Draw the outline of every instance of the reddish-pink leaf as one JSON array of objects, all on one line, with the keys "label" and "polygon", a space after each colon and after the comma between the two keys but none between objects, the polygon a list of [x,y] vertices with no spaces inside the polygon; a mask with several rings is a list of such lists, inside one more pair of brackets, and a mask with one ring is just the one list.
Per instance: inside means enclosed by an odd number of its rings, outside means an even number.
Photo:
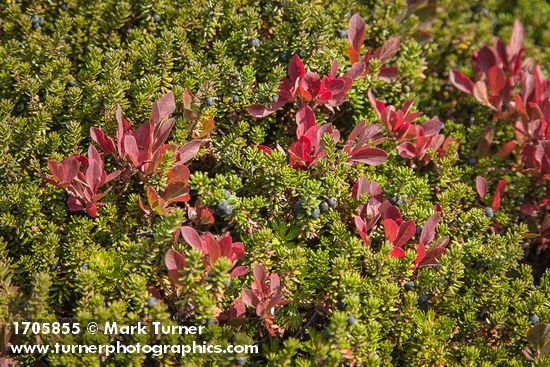
[{"label": "reddish-pink leaf", "polygon": [[172,249],[169,249],[166,254],[165,257],[165,263],[168,270],[177,270],[182,269],[186,266],[185,258],[183,254]]},{"label": "reddish-pink leaf", "polygon": [[400,157],[408,159],[411,159],[416,157],[416,148],[414,144],[410,142],[404,142],[398,146],[398,153]]},{"label": "reddish-pink leaf", "polygon": [[473,89],[474,85],[472,81],[470,79],[460,72],[455,70],[452,70],[450,74],[450,80],[453,85],[458,89],[465,93],[472,95],[473,93]]},{"label": "reddish-pink leaf", "polygon": [[202,140],[201,140],[196,139],[189,142],[177,150],[178,155],[178,159],[177,164],[180,165],[184,164],[190,160],[197,154],[200,149],[202,142]]},{"label": "reddish-pink leaf", "polygon": [[358,162],[367,164],[375,166],[383,163],[387,160],[388,156],[386,152],[380,149],[376,148],[364,148],[354,153],[349,157],[348,161],[353,162]]},{"label": "reddish-pink leaf", "polygon": [[187,226],[183,226],[180,228],[180,232],[185,242],[192,246],[194,248],[202,251],[202,242],[200,237],[196,230],[194,228]]},{"label": "reddish-pink leaf", "polygon": [[413,220],[408,220],[400,225],[399,228],[394,245],[394,246],[401,247],[403,246],[414,236],[416,228]]},{"label": "reddish-pink leaf", "polygon": [[248,273],[248,267],[244,266],[236,266],[231,272],[231,276],[234,277],[239,277],[244,275]]},{"label": "reddish-pink leaf", "polygon": [[397,239],[397,235],[399,230],[399,226],[394,220],[390,219],[384,219],[383,221],[383,225],[385,233],[385,236],[388,241],[392,243]]},{"label": "reddish-pink leaf", "polygon": [[363,44],[365,29],[365,23],[361,16],[356,13],[349,19],[348,34],[348,39],[351,46],[359,53]]},{"label": "reddish-pink leaf", "polygon": [[383,46],[376,50],[373,56],[378,59],[383,63],[394,57],[399,50],[400,46],[400,36],[396,36],[392,37],[385,42]]},{"label": "reddish-pink leaf", "polygon": [[288,67],[288,72],[290,79],[293,83],[298,79],[302,78],[305,74],[305,69],[303,64],[299,56],[298,55],[294,55],[290,61]]},{"label": "reddish-pink leaf", "polygon": [[311,127],[316,126],[316,122],[314,113],[310,106],[306,104],[303,104],[296,114],[296,123],[297,121],[296,135],[298,139],[306,133]]},{"label": "reddish-pink leaf", "polygon": [[496,189],[492,204],[492,208],[493,210],[497,210],[500,206],[501,197],[504,192],[505,187],[507,183],[508,182],[504,179],[500,179],[497,185],[497,189]]},{"label": "reddish-pink leaf", "polygon": [[523,26],[521,22],[517,19],[516,19],[513,26],[512,33],[507,50],[508,54],[511,58],[519,53],[525,36],[525,31]]},{"label": "reddish-pink leaf", "polygon": [[483,73],[487,73],[489,69],[493,66],[497,64],[496,59],[496,57],[492,49],[487,46],[483,46],[478,52],[477,57],[477,63],[479,68]]},{"label": "reddish-pink leaf", "polygon": [[124,152],[125,154],[129,159],[136,168],[139,164],[139,152],[136,140],[134,136],[128,134],[124,136]]},{"label": "reddish-pink leaf", "polygon": [[401,258],[405,257],[406,253],[405,252],[402,248],[398,247],[393,247],[389,255],[392,257],[397,258]]},{"label": "reddish-pink leaf", "polygon": [[487,192],[487,184],[486,179],[482,176],[477,176],[476,179],[476,190],[480,198],[483,199],[485,196]]},{"label": "reddish-pink leaf", "polygon": [[503,70],[497,65],[495,65],[488,70],[487,77],[489,89],[489,94],[493,96],[493,95],[497,95],[501,92],[504,87],[506,80],[506,76]]},{"label": "reddish-pink leaf", "polygon": [[161,122],[162,120],[174,111],[176,107],[175,102],[174,94],[171,92],[164,95],[157,101],[153,105],[152,114],[151,112],[150,122],[154,124]]},{"label": "reddish-pink leaf", "polygon": [[435,214],[430,217],[423,226],[420,238],[420,242],[425,245],[427,245],[434,239],[436,231],[435,232],[436,227],[441,219],[441,218],[439,214]]}]

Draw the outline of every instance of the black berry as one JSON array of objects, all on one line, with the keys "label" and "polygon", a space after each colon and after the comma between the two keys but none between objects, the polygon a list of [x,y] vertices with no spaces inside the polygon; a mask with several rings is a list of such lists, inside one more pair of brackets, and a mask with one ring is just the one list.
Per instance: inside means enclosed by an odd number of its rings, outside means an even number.
[{"label": "black berry", "polygon": [[534,315],[531,315],[529,319],[530,319],[531,323],[534,325],[538,325],[540,322],[540,317],[536,314],[532,314]]},{"label": "black berry", "polygon": [[418,302],[422,305],[426,305],[428,303],[429,297],[426,295],[424,294],[420,296]]},{"label": "black berry", "polygon": [[239,366],[244,366],[246,363],[246,357],[238,357],[236,360],[236,364]]},{"label": "black berry", "polygon": [[404,284],[404,289],[407,290],[411,290],[413,289],[415,285],[414,281],[409,281],[405,283]]},{"label": "black berry", "polygon": [[282,51],[278,56],[279,60],[286,62],[288,62],[290,59],[290,52],[288,51]]},{"label": "black berry", "polygon": [[238,103],[240,101],[240,97],[237,95],[232,96],[232,99],[231,99],[233,103]]},{"label": "black berry", "polygon": [[347,304],[341,300],[338,300],[336,304],[337,309],[341,311],[342,311],[343,309],[344,311],[347,306]]},{"label": "black berry", "polygon": [[322,202],[319,206],[319,208],[321,212],[325,212],[329,210],[329,206],[327,202],[326,201]]},{"label": "black berry", "polygon": [[477,159],[475,158],[469,158],[467,161],[467,163],[471,166],[475,166],[477,163]]},{"label": "black berry", "polygon": [[341,30],[339,33],[340,38],[347,38],[348,34],[348,31],[346,30]]},{"label": "black berry", "polygon": [[214,98],[211,96],[209,96],[206,100],[206,104],[209,106],[213,106],[215,102]]},{"label": "black berry", "polygon": [[347,319],[348,324],[351,325],[355,324],[356,320],[353,316],[349,316]]},{"label": "black berry", "polygon": [[60,7],[61,10],[65,11],[69,9],[69,5],[65,3],[66,4],[62,4]]},{"label": "black berry", "polygon": [[420,236],[422,232],[423,228],[423,226],[416,226],[415,233],[416,236]]},{"label": "black berry", "polygon": [[249,46],[253,48],[259,48],[261,43],[259,39],[256,38],[249,41]]},{"label": "black berry", "polygon": [[335,209],[337,205],[337,199],[335,197],[331,197],[327,202],[330,208]]},{"label": "black berry", "polygon": [[81,270],[85,270],[88,269],[88,265],[85,263],[81,265],[80,268]]},{"label": "black berry", "polygon": [[160,15],[156,14],[154,14],[153,19],[156,23],[159,23],[161,19]]},{"label": "black berry", "polygon": [[228,280],[227,280],[223,282],[223,286],[226,288],[230,288],[229,287],[231,284],[232,283]]},{"label": "black berry", "polygon": [[301,201],[297,201],[294,205],[294,211],[298,214],[302,214],[306,211],[304,209]]},{"label": "black berry", "polygon": [[230,191],[226,189],[223,189],[224,195],[226,199],[229,199],[231,196],[232,195]]}]

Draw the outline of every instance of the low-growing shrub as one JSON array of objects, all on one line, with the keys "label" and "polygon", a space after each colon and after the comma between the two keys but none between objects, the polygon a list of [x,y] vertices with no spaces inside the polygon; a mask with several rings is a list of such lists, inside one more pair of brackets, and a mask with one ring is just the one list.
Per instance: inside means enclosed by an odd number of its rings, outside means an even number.
[{"label": "low-growing shrub", "polygon": [[[550,61],[546,2],[467,1],[352,2],[246,1],[69,1],[10,1],[0,7],[0,173],[0,360],[3,365],[99,366],[152,365],[218,366],[543,366],[550,363],[550,290],[549,253],[550,161],[549,84],[543,73]],[[260,353],[244,354],[15,354],[8,344],[173,345],[194,343],[215,345],[258,344]],[[203,334],[126,335],[102,332],[105,322],[127,324],[204,326]],[[14,321],[98,323],[101,333],[15,334]]]}]

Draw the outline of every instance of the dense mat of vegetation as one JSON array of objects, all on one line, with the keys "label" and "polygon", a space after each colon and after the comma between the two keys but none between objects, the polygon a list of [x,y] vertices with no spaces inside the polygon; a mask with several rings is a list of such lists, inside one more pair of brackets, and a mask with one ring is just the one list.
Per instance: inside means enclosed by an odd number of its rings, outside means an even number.
[{"label": "dense mat of vegetation", "polygon": [[[31,366],[235,366],[544,366],[550,364],[550,249],[550,82],[543,77],[550,64],[550,5],[544,1],[311,1],[100,1],[11,1],[0,6],[0,362]],[[15,355],[8,353],[8,343],[79,344],[182,344],[194,341],[212,344],[258,344],[260,354],[116,355],[73,354]],[[14,335],[13,321],[51,322],[135,322],[208,326],[202,336],[94,335]]]}]

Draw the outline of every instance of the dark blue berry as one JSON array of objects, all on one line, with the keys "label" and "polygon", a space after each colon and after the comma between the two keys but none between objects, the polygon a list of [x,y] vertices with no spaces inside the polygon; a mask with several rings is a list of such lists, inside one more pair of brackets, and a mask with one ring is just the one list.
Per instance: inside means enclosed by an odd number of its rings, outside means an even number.
[{"label": "dark blue berry", "polygon": [[58,269],[58,265],[57,264],[53,264],[50,266],[50,270],[52,271],[56,271]]},{"label": "dark blue berry", "polygon": [[323,202],[319,205],[319,208],[322,213],[323,212],[327,212],[329,209],[329,204],[325,201]]},{"label": "dark blue berry", "polygon": [[288,62],[290,59],[290,52],[288,51],[282,51],[278,56],[279,60],[286,62]]},{"label": "dark blue berry", "polygon": [[223,189],[224,195],[226,199],[229,199],[231,196],[232,195],[230,191],[226,189]]},{"label": "dark blue berry", "polygon": [[403,205],[404,201],[400,198],[396,201],[396,204],[395,205],[399,207],[399,206]]},{"label": "dark blue berry", "polygon": [[531,323],[534,325],[538,325],[540,322],[540,317],[536,314],[532,314],[534,315],[531,315],[529,319],[530,319]]},{"label": "dark blue berry", "polygon": [[156,304],[157,300],[155,297],[150,297],[149,299],[148,297],[147,303],[148,307],[152,307]]},{"label": "dark blue berry", "polygon": [[488,207],[486,207],[483,211],[484,215],[488,217],[489,218],[493,218],[494,216],[494,212],[492,208]]},{"label": "dark blue berry", "polygon": [[259,48],[260,46],[260,40],[257,38],[253,39],[249,41],[249,46],[253,48]]},{"label": "dark blue berry", "polygon": [[40,27],[43,23],[43,19],[37,15],[33,15],[31,18],[32,25],[32,29],[36,29]]},{"label": "dark blue berry", "polygon": [[328,340],[332,337],[331,336],[330,332],[326,329],[324,329],[322,333],[322,336],[324,340]]},{"label": "dark blue berry", "polygon": [[246,357],[238,357],[236,360],[236,364],[239,366],[244,366],[246,363]]},{"label": "dark blue berry", "polygon": [[234,95],[233,97],[232,95],[232,102],[234,103],[238,103],[240,101],[240,97],[238,95]]},{"label": "dark blue berry", "polygon": [[215,102],[214,98],[211,96],[209,96],[206,100],[206,104],[209,106],[213,106]]},{"label": "dark blue berry", "polygon": [[320,217],[320,213],[321,213],[319,208],[316,208],[312,210],[311,215],[312,218],[317,219]]},{"label": "dark blue berry", "polygon": [[428,303],[429,297],[426,295],[424,294],[420,296],[418,300],[419,304],[424,305],[426,305]]},{"label": "dark blue berry", "polygon": [[228,203],[226,199],[223,200],[217,204],[217,209],[221,211],[226,211],[229,204]]},{"label": "dark blue berry", "polygon": [[340,38],[347,38],[348,34],[348,31],[346,30],[342,30],[339,32]]},{"label": "dark blue berry", "polygon": [[395,197],[391,197],[393,198],[389,198],[388,201],[393,205],[397,205],[397,198]]},{"label": "dark blue berry", "polygon": [[413,289],[415,285],[414,281],[409,281],[405,283],[404,284],[404,289],[409,291]]},{"label": "dark blue berry", "polygon": [[228,280],[227,280],[223,282],[223,286],[226,288],[229,288],[231,284],[232,283]]},{"label": "dark blue berry", "polygon": [[306,211],[304,209],[301,201],[297,201],[294,205],[294,211],[298,214],[302,214]]},{"label": "dark blue berry", "polygon": [[76,85],[76,80],[72,79],[68,82],[68,85],[72,87]]},{"label": "dark blue berry", "polygon": [[347,306],[347,304],[341,300],[338,300],[336,304],[337,309],[341,311],[342,311],[343,309],[344,311]]},{"label": "dark blue berry", "polygon": [[481,321],[485,319],[487,314],[486,310],[483,309],[479,311],[477,315],[478,320],[482,320]]},{"label": "dark blue berry", "polygon": [[272,96],[271,100],[273,101],[271,102],[275,102],[280,98],[278,96]]},{"label": "dark blue berry", "polygon": [[353,316],[349,316],[347,319],[348,324],[351,325],[355,324],[356,320]]},{"label": "dark blue berry", "polygon": [[335,197],[331,197],[327,202],[330,208],[335,209],[337,205],[337,199]]},{"label": "dark blue berry", "polygon": [[66,4],[63,4],[60,6],[61,10],[65,11],[69,9],[69,5],[65,3]]},{"label": "dark blue berry", "polygon": [[477,159],[475,158],[469,158],[467,161],[467,163],[471,166],[475,166],[477,163]]},{"label": "dark blue berry", "polygon": [[416,236],[420,236],[422,232],[423,228],[423,226],[416,226],[415,233]]},{"label": "dark blue berry", "polygon": [[156,14],[154,14],[153,19],[156,23],[159,23],[161,19],[160,15]]},{"label": "dark blue berry", "polygon": [[492,360],[492,356],[490,355],[486,355],[485,358],[486,360],[491,361]]},{"label": "dark blue berry", "polygon": [[85,270],[88,269],[88,265],[85,263],[81,265],[80,268],[81,270]]}]

